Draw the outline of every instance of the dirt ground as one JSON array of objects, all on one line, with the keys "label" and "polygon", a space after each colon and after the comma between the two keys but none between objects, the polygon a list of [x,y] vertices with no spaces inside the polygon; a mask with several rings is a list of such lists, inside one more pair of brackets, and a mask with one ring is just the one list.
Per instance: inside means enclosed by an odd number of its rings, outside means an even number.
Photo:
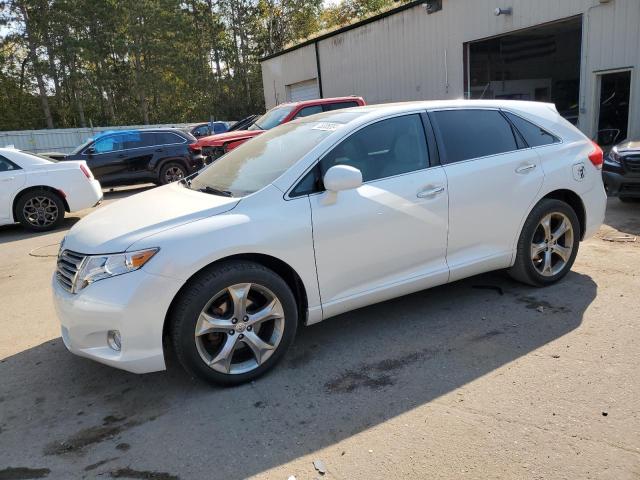
[{"label": "dirt ground", "polygon": [[[516,284],[499,272],[472,278],[352,312],[301,330],[287,358],[270,374],[253,383],[235,388],[213,388],[186,376],[177,365],[165,372],[138,376],[70,355],[63,346],[49,288],[58,243],[79,216],[69,217],[63,230],[33,236],[16,226],[0,228],[0,480],[33,478],[232,479],[251,478],[278,479],[432,479],[436,478],[519,479],[640,479],[640,242],[610,242],[604,238],[640,234],[640,204],[624,204],[610,198],[606,222],[597,236],[582,244],[573,272],[556,287],[537,289]],[[140,190],[131,189],[106,194],[107,203]],[[318,459],[324,464],[324,476],[313,467]]]}]

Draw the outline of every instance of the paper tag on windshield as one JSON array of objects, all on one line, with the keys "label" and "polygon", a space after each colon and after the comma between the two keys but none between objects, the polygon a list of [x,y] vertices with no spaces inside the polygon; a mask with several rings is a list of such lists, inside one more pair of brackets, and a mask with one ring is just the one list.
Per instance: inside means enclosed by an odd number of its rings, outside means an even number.
[{"label": "paper tag on windshield", "polygon": [[322,122],[323,123],[319,123],[313,127],[312,128],[312,129],[328,131],[334,131],[339,127],[342,125],[338,123]]}]

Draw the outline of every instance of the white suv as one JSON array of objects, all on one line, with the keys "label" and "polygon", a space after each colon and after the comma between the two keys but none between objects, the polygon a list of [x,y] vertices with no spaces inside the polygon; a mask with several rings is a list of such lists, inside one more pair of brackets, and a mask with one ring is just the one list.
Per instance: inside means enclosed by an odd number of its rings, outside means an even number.
[{"label": "white suv", "polygon": [[515,101],[438,101],[369,106],[315,115],[279,126],[239,147],[190,178],[108,205],[74,225],[61,246],[53,287],[64,342],[71,352],[129,371],[141,373],[165,369],[164,339],[187,371],[213,382],[235,384],[250,380],[270,369],[292,344],[298,324],[312,324],[350,310],[487,271],[505,269],[516,279],[537,286],[548,286],[565,276],[574,262],[580,241],[594,233],[603,221],[606,199],[601,177],[602,151],[547,104]]}]

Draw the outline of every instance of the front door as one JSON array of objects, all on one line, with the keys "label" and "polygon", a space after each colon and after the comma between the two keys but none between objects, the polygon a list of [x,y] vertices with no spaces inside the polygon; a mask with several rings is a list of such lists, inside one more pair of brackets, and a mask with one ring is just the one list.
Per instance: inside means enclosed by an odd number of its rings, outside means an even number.
[{"label": "front door", "polygon": [[332,203],[330,194],[323,193],[310,196],[318,279],[325,318],[362,305],[383,300],[445,282],[449,279],[446,261],[447,217],[447,181],[441,166],[430,166],[424,128],[420,114],[413,114],[386,119],[362,128],[344,140],[320,161],[320,176],[333,165],[344,164],[361,169],[364,184],[357,189],[339,192]]}]

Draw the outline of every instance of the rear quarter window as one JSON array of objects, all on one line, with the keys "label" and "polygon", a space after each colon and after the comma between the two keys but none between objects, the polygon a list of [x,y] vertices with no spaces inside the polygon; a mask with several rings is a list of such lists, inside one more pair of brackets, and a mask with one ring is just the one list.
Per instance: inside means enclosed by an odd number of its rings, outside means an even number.
[{"label": "rear quarter window", "polygon": [[349,102],[344,102],[332,103],[324,105],[324,111],[330,111],[359,106],[359,104],[355,101],[347,101]]},{"label": "rear quarter window", "polygon": [[518,131],[523,136],[529,147],[537,147],[560,142],[559,138],[543,129],[519,116],[509,112],[504,112],[505,114],[513,124]]}]

